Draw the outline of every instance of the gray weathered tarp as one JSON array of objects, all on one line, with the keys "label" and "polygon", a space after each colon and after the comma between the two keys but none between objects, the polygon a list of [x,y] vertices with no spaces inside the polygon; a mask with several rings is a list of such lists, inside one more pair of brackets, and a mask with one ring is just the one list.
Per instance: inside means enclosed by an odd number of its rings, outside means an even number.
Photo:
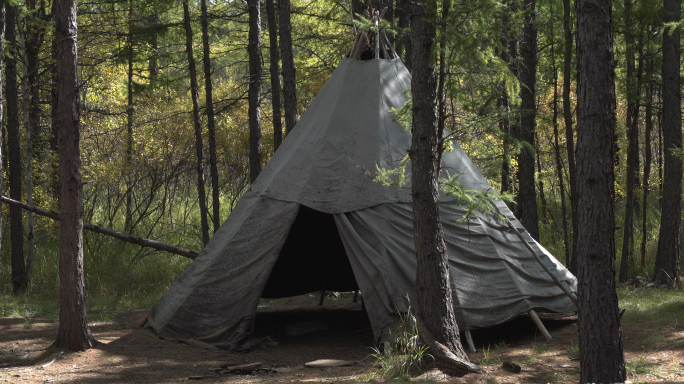
[{"label": "gray weathered tarp", "polygon": [[[349,281],[361,288],[375,336],[379,337],[394,313],[408,307],[407,295],[412,296],[415,270],[410,188],[383,187],[374,181],[378,166],[388,169],[396,168],[410,146],[411,135],[397,123],[391,109],[403,107],[411,78],[401,61],[379,59],[364,61],[344,59],[251,187],[199,256],[154,306],[148,316],[150,323],[162,338],[224,347],[234,351],[248,351],[259,298],[268,291],[271,297],[280,297],[290,283],[299,290],[319,287],[324,283],[300,284],[301,280],[320,278],[306,268],[319,259],[341,257],[348,268],[339,268],[335,272],[350,271],[339,280],[340,286],[349,286]],[[574,306],[517,237],[507,231],[504,225],[480,218],[467,223],[458,223],[464,212],[454,197],[441,195],[441,216],[448,245],[455,310],[459,327],[469,329],[498,324],[535,308],[556,311],[574,310]],[[442,155],[444,174],[458,174],[466,189],[487,190],[492,188],[455,142],[454,150]],[[576,280],[557,260],[533,240],[502,202],[497,207],[523,235],[556,277],[576,292]],[[323,228],[335,233],[331,237],[307,235],[308,230]],[[306,261],[288,269],[282,260]]]},{"label": "gray weathered tarp", "polygon": [[[556,312],[574,311],[574,304],[553,281],[516,235],[507,231],[507,227],[492,220],[486,220],[481,217],[467,223],[457,222],[466,212],[454,202],[439,205],[449,255],[451,286],[457,323],[462,330],[491,326],[508,320],[531,309],[540,308]],[[407,297],[414,297],[413,283],[415,279],[416,261],[413,234],[411,205],[406,203],[378,205],[367,209],[335,215],[335,220],[363,296],[374,333],[378,337],[384,328],[390,325],[394,314],[406,311],[410,303]],[[527,239],[550,270],[572,290],[576,289],[575,278],[545,250],[530,238]],[[509,210],[503,205],[498,208],[521,228]]]}]

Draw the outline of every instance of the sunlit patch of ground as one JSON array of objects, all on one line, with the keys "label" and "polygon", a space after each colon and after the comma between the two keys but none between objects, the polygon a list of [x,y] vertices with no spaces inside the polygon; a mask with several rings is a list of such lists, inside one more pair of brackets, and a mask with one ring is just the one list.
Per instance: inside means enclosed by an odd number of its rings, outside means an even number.
[{"label": "sunlit patch of ground", "polygon": [[[144,318],[146,310],[123,311],[109,314],[93,314],[90,325],[93,335],[101,343],[89,351],[65,354],[50,364],[53,355],[45,356],[45,351],[55,338],[57,328],[56,319],[37,316],[20,316],[0,318],[0,383],[30,383],[45,382],[89,384],[94,383],[165,383],[185,381],[192,377],[206,376],[202,383],[310,382],[386,382],[374,375],[374,362],[370,357],[373,338],[367,316],[359,303],[353,303],[348,298],[326,299],[323,307],[318,307],[318,295],[305,295],[299,297],[261,302],[256,327],[257,337],[267,341],[257,345],[251,353],[238,355],[161,340],[149,328],[138,328],[137,324]],[[529,317],[523,316],[502,326],[472,332],[478,352],[469,354],[470,360],[482,366],[484,373],[457,378],[447,376],[433,368],[410,380],[421,382],[477,383],[575,383],[579,381],[579,356],[576,317],[552,318],[541,316],[553,337],[550,341],[543,341]],[[667,291],[652,289],[621,289],[621,307],[628,309],[623,318],[624,343],[629,383],[656,383],[684,382],[684,298],[681,291]],[[265,367],[273,367],[278,372],[250,375],[233,375],[211,376],[223,364],[241,364],[261,361]],[[328,330],[297,337],[286,336],[284,329],[285,325],[319,318],[329,324]],[[355,361],[355,366],[331,368],[304,368],[304,362],[325,358]],[[501,369],[505,360],[521,365],[522,371],[518,375]]]}]

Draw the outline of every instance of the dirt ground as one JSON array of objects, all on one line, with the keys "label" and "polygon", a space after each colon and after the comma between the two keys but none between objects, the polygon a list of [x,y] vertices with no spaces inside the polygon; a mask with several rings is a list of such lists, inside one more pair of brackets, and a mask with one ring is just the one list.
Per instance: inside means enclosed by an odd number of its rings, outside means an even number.
[{"label": "dirt ground", "polygon": [[[368,320],[359,303],[341,300],[327,299],[322,307],[318,306],[318,296],[305,295],[294,298],[273,300],[260,307],[256,320],[256,345],[252,352],[245,354],[232,354],[159,339],[150,328],[139,328],[138,324],[145,316],[146,310],[117,312],[112,320],[90,323],[91,331],[99,343],[96,347],[85,352],[65,354],[54,360],[55,355],[45,356],[45,349],[56,339],[57,321],[45,319],[0,318],[0,383],[35,383],[44,382],[67,383],[164,383],[200,380],[204,383],[281,382],[334,382],[383,381],[373,375],[375,362],[370,356],[374,343]],[[461,378],[448,377],[433,369],[412,380],[458,383],[575,383],[579,381],[576,317],[541,317],[553,338],[545,343],[528,316],[522,316],[502,326],[472,332],[478,352],[469,354],[470,359],[481,366],[486,373],[468,375]],[[628,382],[684,382],[684,328],[677,324],[660,324],[657,319],[635,319],[624,323],[626,357],[628,361]],[[328,324],[328,329],[296,337],[286,335],[284,326],[312,320],[322,320]],[[251,374],[216,374],[222,365],[254,363],[260,361],[265,369]],[[320,359],[338,359],[356,362],[352,366],[332,368],[305,368],[304,363]],[[516,374],[501,369],[506,360],[522,366],[522,373]]]}]

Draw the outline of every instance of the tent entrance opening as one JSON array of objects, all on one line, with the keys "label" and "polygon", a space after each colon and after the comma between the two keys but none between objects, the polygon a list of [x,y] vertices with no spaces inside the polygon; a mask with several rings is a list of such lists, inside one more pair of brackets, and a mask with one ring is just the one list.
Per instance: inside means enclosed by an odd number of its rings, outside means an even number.
[{"label": "tent entrance opening", "polygon": [[324,213],[301,205],[299,211],[263,291],[262,298],[278,298],[295,296],[323,290],[342,292],[354,291],[359,289],[332,214]]}]

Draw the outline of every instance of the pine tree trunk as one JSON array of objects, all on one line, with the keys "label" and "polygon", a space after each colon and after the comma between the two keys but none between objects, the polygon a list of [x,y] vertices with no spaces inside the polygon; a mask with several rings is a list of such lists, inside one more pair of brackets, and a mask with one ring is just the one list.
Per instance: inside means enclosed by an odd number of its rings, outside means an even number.
[{"label": "pine tree trunk", "polygon": [[[429,0],[413,5],[411,15],[414,73],[411,84],[413,105],[412,145],[409,153],[412,164],[412,189],[414,234],[417,262],[416,283],[416,312],[420,333],[430,346],[438,367],[447,373],[460,375],[474,371],[478,368],[469,362],[460,342],[459,333],[453,310],[452,292],[450,283],[447,251],[439,214],[439,195],[438,186],[441,163],[441,133],[438,128],[437,103],[437,75],[435,65],[430,63],[430,57],[436,37],[436,29],[434,21],[427,18],[434,18],[437,8],[435,0]],[[438,345],[445,347],[448,353],[441,355],[442,350]]]},{"label": "pine tree trunk", "polygon": [[[396,44],[396,51],[403,59],[406,68],[411,74],[412,68],[411,62],[412,60],[412,49],[411,32],[409,31],[402,36],[398,36],[395,42]],[[398,26],[401,30],[410,28],[410,5],[409,0],[397,0],[396,10],[398,22]]]},{"label": "pine tree trunk", "polygon": [[133,131],[133,116],[134,112],[133,97],[133,9],[132,0],[129,0],[128,20],[127,49],[127,108],[126,112],[127,122],[126,151],[126,175],[127,179],[126,194],[126,205],[124,231],[126,233],[132,234],[133,230],[132,207],[132,195],[134,171],[133,156],[133,148],[134,144]]},{"label": "pine tree trunk", "polygon": [[[536,86],[537,52],[536,0],[529,0],[524,3],[524,11],[527,12],[523,29],[523,39],[521,43],[520,51],[522,62],[518,72],[521,85],[520,93],[522,110],[518,135],[519,140],[528,143],[530,148],[534,148],[535,136],[535,125],[536,107],[535,92]],[[539,231],[535,182],[535,166],[533,153],[527,148],[523,148],[520,152],[518,159],[518,172],[519,192],[518,199],[520,218],[523,225],[534,239],[539,241]]]},{"label": "pine tree trunk", "polygon": [[632,124],[637,114],[636,107],[636,94],[634,55],[633,49],[634,43],[632,33],[632,5],[630,0],[624,0],[625,16],[625,32],[627,72],[626,74],[627,88],[627,102],[626,125],[628,128],[628,146],[626,170],[627,176],[625,188],[626,188],[626,194],[625,215],[623,227],[623,235],[622,252],[619,278],[619,282],[625,282],[628,277],[629,260],[634,226],[634,192],[637,169],[635,159],[638,155],[637,150],[637,146],[638,132],[636,124]]},{"label": "pine tree trunk", "polygon": [[278,22],[276,17],[274,0],[265,0],[267,12],[270,44],[270,69],[271,89],[273,118],[274,152],[277,150],[282,142],[282,116],[281,93],[279,62],[278,39]]},{"label": "pine tree trunk", "polygon": [[[249,60],[249,68],[250,78],[248,92],[249,107],[250,149],[249,155],[250,173],[250,182],[254,182],[262,170],[261,157],[262,150],[261,137],[260,92],[262,79],[261,56],[261,34],[260,1],[256,0],[248,0],[249,14],[249,40],[248,44]],[[283,24],[288,24],[288,39],[289,37],[289,4],[284,4],[288,0],[283,0],[280,5],[281,7],[281,43],[283,43]],[[283,22],[283,7],[287,5],[287,22]],[[287,110],[287,90],[286,88],[286,123],[288,123]],[[287,125],[288,133],[292,126]],[[288,40],[290,45],[291,50],[291,40]],[[286,76],[284,68],[284,77]],[[287,88],[287,79],[285,82]]]},{"label": "pine tree trunk", "polygon": [[[510,112],[511,112],[509,96],[507,92],[507,86],[505,80],[500,84],[501,94],[498,103],[498,107],[504,114],[500,119],[499,127],[503,135],[502,145],[503,147],[503,155],[501,173],[501,193],[507,192],[508,193],[512,192],[510,165],[511,162],[509,141],[507,136],[511,134]],[[509,45],[511,38],[509,35],[510,23],[509,17],[510,7],[506,7],[503,11],[502,17],[501,34],[501,51],[499,56],[503,62],[507,63],[511,68],[512,60],[509,50]],[[502,0],[502,3],[506,6],[507,0]]]},{"label": "pine tree trunk", "polygon": [[[5,155],[3,152],[4,148],[4,130],[2,127],[4,120],[4,103],[0,103],[0,175],[4,174],[4,161]],[[6,0],[0,0],[0,52],[4,52],[4,48],[6,19]],[[4,55],[0,55],[0,100],[3,100],[3,91],[4,89],[3,84],[4,78],[3,74],[4,70]],[[3,231],[0,230],[0,266],[2,263],[2,259]],[[0,196],[4,195],[4,177],[0,177]],[[0,205],[0,228],[2,230],[3,218],[3,208],[1,203]],[[0,285],[5,285],[0,279]]]},{"label": "pine tree trunk", "polygon": [[[21,47],[22,60],[25,65],[23,66],[22,83],[22,89],[23,101],[22,105],[26,140],[26,200],[28,205],[33,205],[33,160],[34,156],[33,147],[33,127],[30,110],[31,94],[30,87],[34,84],[30,82],[27,47],[26,40],[26,35],[20,11],[16,14]],[[28,232],[27,236],[28,244],[26,262],[26,273],[27,285],[30,284],[33,272],[33,262],[35,251],[35,226],[33,212],[27,212]]]},{"label": "pine tree trunk", "polygon": [[542,224],[547,225],[548,207],[545,195],[543,178],[542,180],[541,176],[542,172],[540,150],[541,146],[539,142],[539,138],[537,133],[535,131],[535,141],[536,145],[535,150],[537,153],[536,159],[537,171],[538,176],[539,174],[537,185],[538,183],[539,194],[541,203],[542,213]]},{"label": "pine tree trunk", "polygon": [[187,0],[183,0],[184,24],[186,35],[186,49],[188,60],[188,66],[191,83],[191,95],[193,107],[193,113],[192,118],[195,132],[196,144],[196,158],[197,188],[201,218],[201,229],[204,246],[209,242],[209,227],[207,213],[207,209],[204,178],[204,163],[202,131],[199,108],[199,89],[196,76],[196,68],[193,50],[193,37],[188,4]]},{"label": "pine tree trunk", "polygon": [[[661,223],[654,275],[654,279],[657,283],[672,286],[673,283],[680,284],[681,227],[682,191],[682,137],[680,71],[680,35],[679,28],[666,28],[663,37],[663,51],[662,72],[663,90],[662,127],[664,147],[664,168]],[[679,22],[681,13],[681,2],[676,0],[664,0],[665,13],[664,22]]]},{"label": "pine tree trunk", "polygon": [[577,234],[579,230],[577,224],[577,187],[573,128],[571,103],[570,96],[571,80],[572,48],[573,44],[571,26],[571,8],[570,0],[563,0],[563,7],[564,19],[563,23],[564,37],[563,89],[562,93],[566,143],[569,179],[572,226],[572,256],[568,266],[573,275],[577,273],[576,257],[577,241]]},{"label": "pine tree trunk", "polygon": [[77,27],[76,0],[57,0],[55,7],[56,25],[55,25],[57,89],[57,116],[59,148],[60,194],[60,309],[58,334],[55,343],[57,347],[78,351],[82,351],[92,347],[95,341],[89,330],[86,316],[83,261],[83,223],[82,186],[80,168],[79,130],[80,128],[79,115],[77,52]]},{"label": "pine tree trunk", "polygon": [[581,368],[580,383],[611,383],[624,382],[626,378],[621,328],[615,286],[614,199],[614,154],[613,139],[615,131],[615,96],[611,22],[612,18],[611,0],[578,0],[577,5],[578,117],[577,166],[578,209],[576,218],[579,230],[577,238],[579,346],[581,352],[580,363]]},{"label": "pine tree trunk", "polygon": [[[567,220],[566,193],[560,149],[558,123],[558,83],[554,81],[553,118],[554,144],[557,176],[559,181],[559,185],[561,201],[561,216],[563,233],[565,260],[566,267],[569,267],[571,262],[569,238]],[[553,64],[554,70],[554,78],[557,78],[557,72],[554,55],[554,60]]]},{"label": "pine tree trunk", "polygon": [[[297,121],[297,108],[296,79],[291,32],[290,9],[290,0],[279,0],[279,24],[280,48],[282,63],[283,89],[286,129],[286,134],[290,133],[294,127]],[[259,37],[258,50],[260,50],[260,35]],[[261,67],[258,72],[261,73]],[[258,32],[260,33],[260,26]]]},{"label": "pine tree trunk", "polygon": [[206,0],[201,0],[202,22],[203,60],[203,66],[205,78],[206,110],[208,130],[210,172],[212,191],[213,224],[215,233],[221,225],[220,216],[220,206],[219,183],[217,163],[217,155],[215,125],[215,120],[213,104],[213,90],[211,78],[211,70],[210,51],[208,29],[208,20]]},{"label": "pine tree trunk", "polygon": [[[18,201],[22,201],[22,175],[19,118],[19,102],[17,76],[16,25],[16,6],[7,5],[6,10],[6,37],[8,45],[6,60],[6,80],[7,128],[9,175],[10,198]],[[15,291],[26,289],[27,280],[24,257],[24,240],[22,210],[17,207],[10,207],[10,226],[12,269],[12,283]]]},{"label": "pine tree trunk", "polygon": [[645,152],[645,156],[643,174],[643,192],[642,215],[642,231],[641,254],[641,259],[640,266],[642,270],[645,268],[646,252],[646,246],[648,237],[647,216],[647,212],[649,188],[649,178],[651,170],[652,154],[651,142],[652,122],[652,107],[654,86],[652,82],[649,82],[646,95],[645,116],[645,138],[644,142]]}]

